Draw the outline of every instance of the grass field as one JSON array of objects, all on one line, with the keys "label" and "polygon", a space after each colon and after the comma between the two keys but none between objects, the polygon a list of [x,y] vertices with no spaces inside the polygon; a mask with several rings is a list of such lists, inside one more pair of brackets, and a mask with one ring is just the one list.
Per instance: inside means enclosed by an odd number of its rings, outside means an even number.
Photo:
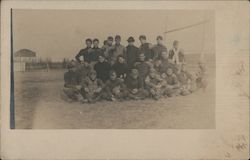
[{"label": "grass field", "polygon": [[[214,57],[209,56],[207,61],[208,65],[208,80],[209,84],[205,93],[201,90],[187,96],[181,96],[163,99],[157,101],[149,99],[146,100],[118,102],[110,102],[104,101],[93,104],[82,104],[77,102],[69,103],[61,99],[60,92],[63,86],[63,78],[64,70],[51,70],[48,72],[43,71],[21,72],[15,72],[15,121],[17,129],[101,129],[183,129],[210,129],[215,127],[215,74]],[[198,62],[193,58],[189,57],[188,62],[191,63],[191,59],[193,59],[192,64],[196,64]],[[193,65],[189,65],[189,69],[193,70]]]}]

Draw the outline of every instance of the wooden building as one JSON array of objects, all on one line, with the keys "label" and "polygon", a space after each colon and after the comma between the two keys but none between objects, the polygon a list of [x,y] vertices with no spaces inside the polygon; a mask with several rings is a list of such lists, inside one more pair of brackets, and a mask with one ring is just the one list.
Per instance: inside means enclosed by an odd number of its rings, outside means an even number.
[{"label": "wooden building", "polygon": [[22,49],[14,53],[14,71],[26,71],[26,64],[29,63],[36,62],[36,54],[35,52],[28,49]]}]

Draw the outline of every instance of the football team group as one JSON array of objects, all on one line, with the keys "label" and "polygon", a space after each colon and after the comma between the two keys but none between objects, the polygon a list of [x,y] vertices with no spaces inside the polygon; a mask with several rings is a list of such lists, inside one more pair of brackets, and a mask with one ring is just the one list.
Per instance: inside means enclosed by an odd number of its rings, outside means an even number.
[{"label": "football team group", "polygon": [[163,36],[157,36],[156,40],[158,44],[154,45],[148,43],[145,35],[141,35],[139,38],[141,44],[139,48],[134,45],[135,40],[132,36],[127,39],[128,44],[126,47],[121,44],[121,36],[118,35],[114,38],[110,36],[104,42],[103,46],[99,48],[99,39],[85,39],[86,48],[82,49],[75,57],[75,60],[70,61],[67,65],[68,70],[64,75],[64,87],[62,93],[63,99],[70,102],[74,101],[78,101],[82,103],[93,103],[104,100],[114,101],[135,100],[140,100],[150,98],[157,100],[161,98],[165,98],[182,95],[183,96],[188,95],[200,88],[206,89],[206,72],[205,65],[199,62],[197,66],[197,71],[192,74],[187,70],[187,62],[183,50],[179,48],[179,41],[173,41],[173,48],[169,50],[163,45]]}]

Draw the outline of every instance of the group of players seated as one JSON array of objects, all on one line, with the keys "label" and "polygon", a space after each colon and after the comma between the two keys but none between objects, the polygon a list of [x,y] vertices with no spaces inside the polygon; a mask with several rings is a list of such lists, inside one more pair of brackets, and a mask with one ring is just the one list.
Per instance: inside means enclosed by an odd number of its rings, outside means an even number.
[{"label": "group of players seated", "polygon": [[[185,57],[183,51],[178,48],[178,41],[174,41],[173,48],[168,53],[166,47],[161,43],[162,37],[160,36],[157,37],[157,44],[154,46],[146,42],[146,36],[140,36],[141,45],[138,49],[133,43],[135,41],[133,37],[128,37],[128,47],[123,47],[120,43],[120,36],[116,36],[116,41],[113,46],[112,43],[105,47],[106,43],[98,52],[94,52],[95,48],[99,48],[96,43],[92,49],[86,39],[87,49],[82,52],[82,51],[76,56],[76,60],[72,60],[67,66],[68,70],[64,75],[64,80],[65,82],[63,90],[64,99],[68,101],[79,101],[83,103],[93,103],[100,100],[119,101],[132,99],[133,100],[141,100],[147,98],[157,99],[181,95],[185,96],[193,92],[198,88],[203,87],[204,83],[204,78],[205,68],[200,62],[199,67],[199,72],[194,76],[187,71]],[[134,62],[130,63],[132,58],[128,59],[127,57],[132,57],[135,56]],[[91,57],[97,57],[98,61],[95,59],[91,59]],[[107,53],[107,47],[111,47],[110,48]],[[130,49],[134,47],[136,51]],[[116,50],[120,49],[120,53]],[[116,52],[116,56],[114,56],[114,52]],[[114,57],[117,60],[114,62]],[[110,36],[107,41],[111,39]]]}]

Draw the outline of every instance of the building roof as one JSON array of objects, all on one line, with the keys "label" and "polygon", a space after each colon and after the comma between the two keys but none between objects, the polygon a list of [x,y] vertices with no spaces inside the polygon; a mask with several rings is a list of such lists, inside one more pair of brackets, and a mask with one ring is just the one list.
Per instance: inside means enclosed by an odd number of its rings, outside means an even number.
[{"label": "building roof", "polygon": [[19,50],[16,52],[14,54],[15,57],[36,57],[36,53],[35,52],[28,49],[22,49],[20,50]]}]

